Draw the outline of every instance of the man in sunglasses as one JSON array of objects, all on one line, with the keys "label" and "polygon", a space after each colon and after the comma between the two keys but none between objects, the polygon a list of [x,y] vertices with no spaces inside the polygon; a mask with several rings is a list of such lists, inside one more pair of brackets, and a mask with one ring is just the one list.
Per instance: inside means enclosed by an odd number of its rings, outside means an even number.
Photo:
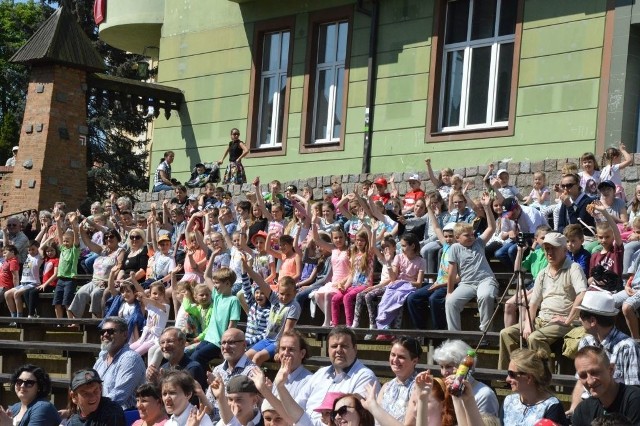
[{"label": "man in sunglasses", "polygon": [[561,190],[560,198],[561,203],[558,222],[556,225],[556,230],[561,233],[563,232],[565,227],[570,224],[578,224],[582,226],[585,235],[594,236],[593,230],[595,226],[594,218],[587,210],[587,206],[595,200],[585,194],[579,184],[580,180],[579,176],[575,174],[567,174],[562,177],[560,185],[555,188]]},{"label": "man in sunglasses", "polygon": [[25,261],[28,253],[29,240],[22,230],[22,223],[19,217],[14,216],[7,219],[5,230],[4,231],[3,241],[5,246],[10,245],[14,245],[18,250],[18,259],[21,266]]},{"label": "man in sunglasses", "polygon": [[135,389],[145,381],[145,364],[139,354],[129,348],[128,342],[128,324],[122,317],[107,317],[104,321],[100,330],[101,344],[102,349],[96,361],[94,368],[103,379],[104,395],[119,405],[125,410],[136,406]]},{"label": "man in sunglasses", "polygon": [[82,369],[74,373],[70,383],[70,399],[77,407],[77,412],[71,416],[66,424],[70,426],[93,425],[118,426],[123,426],[126,424],[123,411],[121,407],[103,394],[102,380],[97,372],[93,369]]}]

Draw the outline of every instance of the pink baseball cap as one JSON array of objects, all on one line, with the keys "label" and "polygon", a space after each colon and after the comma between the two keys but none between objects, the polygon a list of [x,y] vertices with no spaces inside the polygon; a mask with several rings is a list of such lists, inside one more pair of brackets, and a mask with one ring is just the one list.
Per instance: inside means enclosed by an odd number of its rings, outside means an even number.
[{"label": "pink baseball cap", "polygon": [[340,392],[328,392],[321,403],[318,407],[313,410],[316,412],[320,412],[329,410],[333,410],[333,408],[335,401],[341,398],[347,394]]}]

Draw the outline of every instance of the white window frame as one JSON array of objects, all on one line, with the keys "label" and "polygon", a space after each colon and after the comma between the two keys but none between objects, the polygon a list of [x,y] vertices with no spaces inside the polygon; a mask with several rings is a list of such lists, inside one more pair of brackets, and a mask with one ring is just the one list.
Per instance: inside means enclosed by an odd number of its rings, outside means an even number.
[{"label": "white window frame", "polygon": [[[442,68],[440,87],[439,114],[439,121],[438,128],[443,132],[447,132],[504,127],[508,127],[508,121],[494,121],[496,100],[496,90],[498,74],[498,67],[501,46],[507,44],[513,44],[515,50],[515,34],[497,36],[500,19],[502,1],[515,1],[513,0],[496,0],[496,14],[494,24],[494,37],[475,40],[470,40],[471,36],[473,17],[473,10],[475,2],[480,0],[470,0],[467,28],[467,40],[462,42],[443,45]],[[489,78],[487,114],[485,123],[467,125],[467,117],[469,101],[469,85],[473,48],[491,47],[491,61],[489,73]],[[444,114],[445,96],[447,80],[447,53],[463,50],[463,72],[461,84],[460,113],[459,121],[457,126],[444,126],[445,120]],[[449,18],[449,10],[447,1],[445,28],[447,28],[446,23]],[[446,32],[443,39],[446,40]]]},{"label": "white window frame", "polygon": [[[286,89],[288,82],[288,71],[289,51],[291,47],[291,31],[287,29],[276,31],[269,31],[262,36],[262,48],[264,53],[267,37],[279,34],[280,40],[277,51],[278,62],[281,66],[276,69],[266,71],[262,70],[264,62],[271,60],[262,56],[262,60],[260,74],[260,78],[258,116],[255,149],[266,149],[282,147],[282,140],[277,140],[279,135],[284,134],[284,129],[279,129],[279,124],[281,117],[284,113],[285,105],[285,97],[281,96],[281,92]],[[276,87],[270,93],[273,97],[272,105],[273,105],[270,123],[271,129],[270,140],[265,143],[261,138],[262,128],[264,85],[269,78],[273,78],[276,82]],[[286,63],[282,64],[280,60],[282,57],[282,49],[284,41],[283,33],[289,33],[289,38],[286,59]],[[269,53],[275,55],[274,50]],[[284,86],[281,85],[284,79]]]},{"label": "white window frame", "polygon": [[[333,137],[334,131],[334,121],[336,106],[338,102],[342,102],[344,99],[337,99],[338,85],[343,85],[343,94],[346,89],[345,85],[345,81],[338,81],[338,77],[341,69],[343,78],[346,74],[346,54],[344,60],[339,60],[337,53],[341,49],[337,46],[340,40],[339,33],[339,26],[344,23],[347,25],[346,29],[347,35],[344,39],[345,44],[344,51],[346,52],[348,45],[349,20],[337,20],[339,21],[325,22],[318,27],[319,32],[331,25],[337,26],[335,43],[336,61],[317,63],[317,58],[320,52],[320,45],[317,46],[315,69],[315,76],[313,98],[313,116],[311,131],[311,140],[312,144],[335,143],[340,141],[340,137]],[[328,101],[327,116],[327,133],[320,138],[316,133],[318,114],[317,108],[319,96],[319,76],[322,71],[330,71],[332,74],[332,82]],[[318,35],[318,44],[322,38]],[[344,127],[344,119],[342,124]]]}]

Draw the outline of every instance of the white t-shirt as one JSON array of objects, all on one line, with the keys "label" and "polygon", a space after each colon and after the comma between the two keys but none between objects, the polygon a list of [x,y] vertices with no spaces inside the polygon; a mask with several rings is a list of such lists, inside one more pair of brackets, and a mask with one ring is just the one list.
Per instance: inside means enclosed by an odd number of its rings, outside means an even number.
[{"label": "white t-shirt", "polygon": [[42,262],[42,258],[40,254],[39,254],[34,257],[29,254],[23,266],[23,271],[21,279],[21,284],[33,283],[39,286],[40,282],[40,273],[39,269]]}]

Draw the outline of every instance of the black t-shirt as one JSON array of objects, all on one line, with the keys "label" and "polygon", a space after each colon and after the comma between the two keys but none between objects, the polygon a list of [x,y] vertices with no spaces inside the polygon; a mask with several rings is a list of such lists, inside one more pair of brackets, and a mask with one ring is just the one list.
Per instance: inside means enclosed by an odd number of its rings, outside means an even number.
[{"label": "black t-shirt", "polygon": [[623,415],[629,419],[633,425],[640,425],[640,388],[623,384],[619,384],[619,390],[613,403],[608,407],[603,407],[599,400],[593,397],[590,397],[580,403],[575,410],[572,419],[573,426],[590,426],[593,420],[607,413],[618,413]]},{"label": "black t-shirt", "polygon": [[71,416],[66,426],[125,426],[126,424],[123,411],[121,407],[106,397],[102,397],[96,411],[92,413],[86,418],[81,418],[79,413]]}]

